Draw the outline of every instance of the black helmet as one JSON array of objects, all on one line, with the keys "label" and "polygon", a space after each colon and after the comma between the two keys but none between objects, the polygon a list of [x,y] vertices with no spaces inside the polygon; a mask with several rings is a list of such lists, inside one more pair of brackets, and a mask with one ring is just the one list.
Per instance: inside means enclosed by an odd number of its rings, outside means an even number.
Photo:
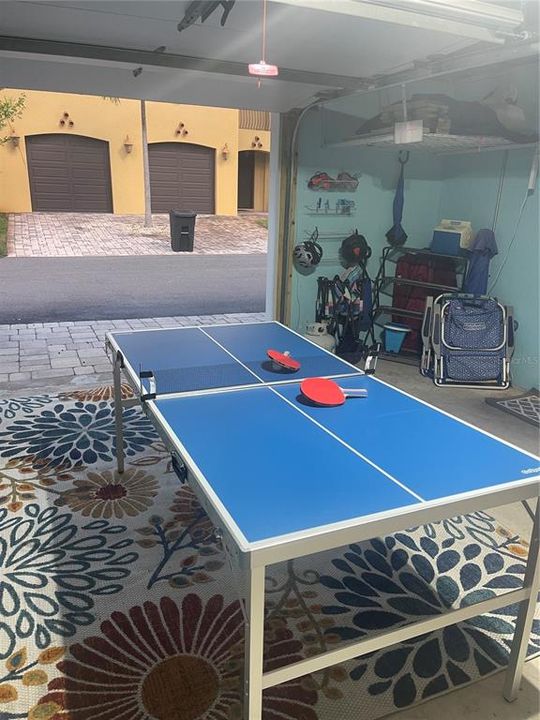
[{"label": "black helmet", "polygon": [[355,230],[353,234],[352,234],[343,241],[340,250],[340,255],[344,264],[348,267],[361,264],[365,264],[371,255],[371,250],[364,236],[360,234]]}]

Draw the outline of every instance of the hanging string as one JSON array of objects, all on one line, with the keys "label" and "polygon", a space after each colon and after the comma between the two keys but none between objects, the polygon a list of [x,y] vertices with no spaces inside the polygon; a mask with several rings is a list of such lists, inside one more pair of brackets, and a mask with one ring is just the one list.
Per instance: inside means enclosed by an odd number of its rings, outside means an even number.
[{"label": "hanging string", "polygon": [[[267,4],[267,0],[262,0],[262,32],[261,53],[261,57],[262,63],[266,63],[266,24]],[[257,87],[260,89],[262,85],[262,79],[258,77],[257,83]]]},{"label": "hanging string", "polygon": [[257,63],[250,63],[248,66],[248,70],[250,74],[258,77],[258,86],[260,89],[262,82],[261,77],[276,77],[279,73],[278,67],[274,65],[269,65],[266,61],[266,44],[267,22],[267,0],[262,0],[262,12],[261,35],[261,60]]},{"label": "hanging string", "polygon": [[263,62],[266,62],[266,28],[267,6],[267,0],[263,0],[263,8],[262,31],[262,58]]}]

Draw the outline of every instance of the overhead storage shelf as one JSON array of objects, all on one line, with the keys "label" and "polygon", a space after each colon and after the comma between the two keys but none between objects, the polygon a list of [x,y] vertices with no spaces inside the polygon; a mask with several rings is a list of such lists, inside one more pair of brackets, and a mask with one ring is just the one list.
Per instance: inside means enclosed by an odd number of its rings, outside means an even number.
[{"label": "overhead storage shelf", "polygon": [[512,150],[527,147],[535,147],[538,143],[516,143],[502,137],[471,135],[458,135],[443,133],[436,133],[424,132],[423,141],[401,144],[394,143],[394,130],[366,135],[359,135],[349,139],[333,143],[328,143],[328,147],[338,148],[365,147],[372,147],[384,150],[418,150],[442,155],[472,153],[493,150]]}]

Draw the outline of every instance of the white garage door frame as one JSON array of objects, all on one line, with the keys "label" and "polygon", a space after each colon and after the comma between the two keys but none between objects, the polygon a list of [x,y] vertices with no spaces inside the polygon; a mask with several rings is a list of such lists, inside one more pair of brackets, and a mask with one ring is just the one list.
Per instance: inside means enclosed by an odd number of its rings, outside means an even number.
[{"label": "white garage door frame", "polygon": [[281,183],[280,164],[280,158],[281,118],[279,113],[271,113],[271,146],[269,162],[269,187],[268,210],[268,236],[266,282],[266,314],[272,319],[277,319],[276,306],[276,298],[277,284],[279,231],[280,219],[280,187]]}]

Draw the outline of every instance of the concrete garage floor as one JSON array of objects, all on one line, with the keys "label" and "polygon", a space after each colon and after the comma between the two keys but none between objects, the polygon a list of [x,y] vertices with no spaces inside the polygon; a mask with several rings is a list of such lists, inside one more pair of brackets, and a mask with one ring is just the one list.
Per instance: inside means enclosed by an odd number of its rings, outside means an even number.
[{"label": "concrete garage floor", "polygon": [[[522,686],[518,699],[513,703],[506,702],[502,696],[503,674],[499,673],[484,680],[416,707],[388,716],[388,720],[524,720],[540,720],[540,657],[526,663]],[[535,427],[485,404],[485,399],[489,394],[500,398],[501,392],[454,388],[438,388],[430,381],[420,376],[416,368],[386,361],[380,361],[377,368],[377,376],[417,397],[459,417],[530,452],[539,454],[539,433]],[[533,523],[520,502],[495,509],[490,509],[503,524],[528,540]],[[507,394],[518,394],[514,388]]]}]

